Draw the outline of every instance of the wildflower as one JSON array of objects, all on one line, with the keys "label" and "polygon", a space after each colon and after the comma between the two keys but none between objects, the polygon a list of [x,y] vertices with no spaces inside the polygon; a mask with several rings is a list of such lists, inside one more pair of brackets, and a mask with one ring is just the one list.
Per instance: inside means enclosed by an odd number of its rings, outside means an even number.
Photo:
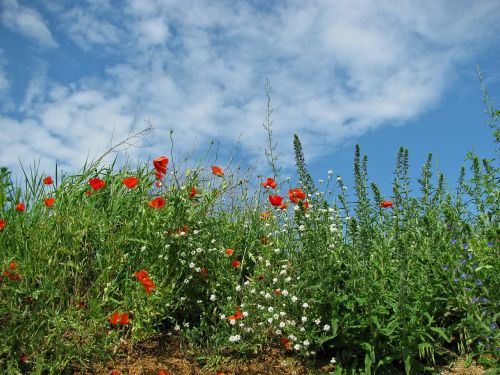
[{"label": "wildflower", "polygon": [[105,181],[102,180],[98,178],[94,178],[89,180],[89,184],[90,184],[93,190],[97,190],[101,189],[105,187]]},{"label": "wildflower", "polygon": [[466,243],[463,244],[463,249],[466,250],[469,248],[468,244]]},{"label": "wildflower", "polygon": [[302,189],[296,188],[294,189],[292,189],[288,191],[289,198],[292,203],[297,204],[300,200],[304,200],[306,197],[306,196]]},{"label": "wildflower", "polygon": [[[155,174],[156,179],[158,180],[162,180],[164,177],[165,176],[161,173],[157,171]],[[157,185],[160,184],[161,187],[161,182],[159,181],[156,183]],[[158,187],[160,186],[158,186],[156,186]]]},{"label": "wildflower", "polygon": [[267,211],[266,212],[262,212],[260,216],[261,219],[263,220],[267,220],[271,215],[271,213]]},{"label": "wildflower", "polygon": [[210,298],[210,302],[211,300],[212,302],[216,300],[216,296],[213,294],[211,294]]},{"label": "wildflower", "polygon": [[299,351],[301,349],[301,345],[299,344],[295,344],[293,348],[295,349],[293,350]]},{"label": "wildflower", "polygon": [[291,350],[290,341],[288,338],[285,337],[281,339],[281,341],[286,350]]},{"label": "wildflower", "polygon": [[273,178],[266,178],[268,179],[264,182],[262,182],[262,186],[265,187],[272,187],[270,188],[275,189],[277,187],[277,183],[275,182]]},{"label": "wildflower", "polygon": [[237,310],[236,314],[229,316],[228,319],[230,321],[234,321],[242,318],[243,316],[242,314],[239,306],[235,306],[236,310]]},{"label": "wildflower", "polygon": [[111,325],[117,325],[120,318],[120,316],[118,312],[114,312],[112,315],[107,318]]},{"label": "wildflower", "polygon": [[306,303],[303,303],[302,307],[304,308],[308,308],[310,306]]},{"label": "wildflower", "polygon": [[3,230],[5,227],[7,223],[5,220],[1,219],[0,220],[0,230]]},{"label": "wildflower", "polygon": [[137,184],[139,180],[135,177],[126,177],[122,182],[124,185],[130,189],[134,188]]},{"label": "wildflower", "polygon": [[15,262],[11,262],[9,265],[9,269],[11,270],[15,270],[17,268],[17,264]]},{"label": "wildflower", "polygon": [[241,339],[240,335],[233,335],[235,336],[230,336],[229,339],[229,341],[234,343],[235,342],[241,341],[239,340]]},{"label": "wildflower", "polygon": [[383,200],[380,204],[381,209],[382,208],[386,208],[391,207],[393,206],[393,202],[391,201],[387,201]]},{"label": "wildflower", "polygon": [[48,185],[50,185],[54,183],[54,182],[51,176],[48,176],[43,179],[43,184]]},{"label": "wildflower", "polygon": [[93,194],[91,190],[89,190],[84,193],[87,197],[89,197]]},{"label": "wildflower", "polygon": [[227,249],[226,249],[225,253],[229,256],[231,256],[234,252],[234,250],[229,248]]},{"label": "wildflower", "polygon": [[333,356],[332,359],[330,361],[331,364],[335,364],[336,362],[336,360]]},{"label": "wildflower", "polygon": [[216,166],[213,166],[211,167],[212,171],[213,174],[218,176],[220,177],[224,177],[224,173],[220,167]]},{"label": "wildflower", "polygon": [[52,197],[44,199],[44,202],[45,206],[49,208],[52,207],[55,202],[55,198]]},{"label": "wildflower", "polygon": [[286,210],[288,208],[288,204],[284,203],[282,203],[278,208],[282,210]]},{"label": "wildflower", "polygon": [[302,316],[301,320],[303,321],[301,322],[307,322],[307,320],[308,320],[306,316]]},{"label": "wildflower", "polygon": [[169,160],[166,156],[161,156],[153,160],[153,165],[157,172],[163,175],[166,173]]},{"label": "wildflower", "polygon": [[165,205],[165,200],[161,197],[156,197],[156,198],[152,200],[148,203],[150,207],[155,208],[163,208]]},{"label": "wildflower", "polygon": [[25,210],[25,206],[24,203],[18,203],[15,207],[16,211],[21,212],[23,212]]},{"label": "wildflower", "polygon": [[150,294],[152,289],[156,288],[156,286],[153,281],[149,278],[149,276],[148,272],[144,270],[140,270],[139,272],[134,272],[134,274],[143,285],[145,288],[148,295]]},{"label": "wildflower", "polygon": [[198,191],[196,188],[197,187],[192,187],[189,195],[188,196],[189,199],[191,199],[195,197],[197,195]]},{"label": "wildflower", "polygon": [[487,244],[488,247],[492,248],[493,246],[493,241],[489,241]]},{"label": "wildflower", "polygon": [[158,375],[170,375],[170,373],[168,371],[161,369],[158,370]]},{"label": "wildflower", "polygon": [[323,329],[325,332],[329,331],[331,327],[327,324],[325,324],[323,328]]},{"label": "wildflower", "polygon": [[310,205],[309,206],[309,202],[305,201],[303,203],[303,207],[306,211],[308,209]]},{"label": "wildflower", "polygon": [[241,262],[237,260],[233,260],[231,264],[233,268],[237,268],[240,267],[241,263]]},{"label": "wildflower", "polygon": [[200,268],[200,273],[204,276],[208,276],[208,272],[207,268],[203,267]]},{"label": "wildflower", "polygon": [[269,200],[272,205],[275,206],[281,206],[283,202],[283,198],[277,195],[273,195],[275,196],[269,196]]}]

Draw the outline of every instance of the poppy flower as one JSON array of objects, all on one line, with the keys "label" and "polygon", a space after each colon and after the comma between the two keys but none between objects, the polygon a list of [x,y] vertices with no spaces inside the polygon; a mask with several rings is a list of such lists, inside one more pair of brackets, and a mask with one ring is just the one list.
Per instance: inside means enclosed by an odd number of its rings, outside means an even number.
[{"label": "poppy flower", "polygon": [[231,264],[233,268],[237,268],[240,267],[241,263],[241,262],[237,260],[233,260]]},{"label": "poppy flower", "polygon": [[119,316],[121,326],[122,325],[127,325],[130,323],[129,316],[129,315],[126,311]]},{"label": "poppy flower", "polygon": [[152,200],[148,203],[150,207],[155,208],[163,208],[165,205],[165,200],[161,197],[156,197],[156,198]]},{"label": "poppy flower", "polygon": [[277,208],[284,210],[288,208],[288,204],[284,203],[283,203]]},{"label": "poppy flower", "polygon": [[102,180],[98,178],[94,178],[89,180],[89,184],[90,184],[93,190],[97,190],[101,189],[105,187],[105,182]]},{"label": "poppy flower", "polygon": [[309,207],[309,202],[305,201],[303,203],[304,210],[305,208],[307,210]]},{"label": "poppy flower", "polygon": [[137,184],[139,180],[135,177],[126,177],[122,182],[124,185],[130,189],[134,188]]},{"label": "poppy flower", "polygon": [[15,207],[16,211],[23,212],[25,210],[25,206],[24,203],[18,203]]},{"label": "poppy flower", "polygon": [[5,227],[7,223],[5,220],[1,219],[0,220],[0,230],[3,230]]},{"label": "poppy flower", "polygon": [[192,187],[189,195],[188,196],[189,199],[191,199],[197,195],[198,191],[196,188],[197,187]]},{"label": "poppy flower", "polygon": [[291,350],[291,346],[288,338],[282,338],[281,341],[286,350]]},{"label": "poppy flower", "polygon": [[393,206],[393,202],[391,201],[387,201],[383,200],[380,204],[381,209],[382,208],[386,208],[391,207]]},{"label": "poppy flower", "polygon": [[139,272],[134,272],[134,274],[143,285],[145,288],[148,295],[150,294],[152,289],[156,288],[156,286],[153,281],[149,278],[149,276],[148,272],[144,270],[140,270]]},{"label": "poppy flower", "polygon": [[49,208],[53,206],[55,202],[55,198],[52,197],[44,199],[44,202],[45,206]]},{"label": "poppy flower", "polygon": [[232,249],[228,249],[230,248],[226,249],[225,253],[230,256],[234,253],[234,250]]},{"label": "poppy flower", "polygon": [[138,272],[134,272],[134,276],[136,276],[141,283],[142,281],[142,280],[150,278],[148,272],[143,269],[142,269]]},{"label": "poppy flower", "polygon": [[162,156],[153,160],[153,165],[157,172],[161,173],[163,175],[166,173],[169,160],[166,156]]},{"label": "poppy flower", "polygon": [[89,197],[94,193],[90,190],[87,191],[86,190],[84,194],[88,197]]},{"label": "poppy flower", "polygon": [[266,181],[261,183],[263,187],[272,187],[270,188],[275,189],[277,187],[277,183],[275,182],[273,178],[267,178],[267,180]]},{"label": "poppy flower", "polygon": [[220,167],[216,166],[212,166],[211,168],[214,175],[216,175],[220,177],[223,177],[224,175],[224,173]]},{"label": "poppy flower", "polygon": [[200,273],[205,276],[208,276],[208,269],[204,267],[201,267],[200,269]]},{"label": "poppy flower", "polygon": [[282,204],[283,200],[283,198],[277,195],[272,195],[274,196],[269,196],[269,200],[272,205],[275,206],[280,206]]},{"label": "poppy flower", "polygon": [[239,306],[235,306],[236,310],[237,310],[236,314],[232,315],[228,317],[228,320],[237,320],[242,318],[243,316],[242,314]]},{"label": "poppy flower", "polygon": [[9,265],[9,269],[11,270],[15,270],[17,268],[17,264],[15,262],[11,262]]},{"label": "poppy flower", "polygon": [[110,371],[109,374],[110,375],[120,375],[121,373],[121,371],[117,369],[114,369]]},{"label": "poppy flower", "polygon": [[168,371],[161,369],[158,370],[158,375],[170,375],[170,373]]},{"label": "poppy flower", "polygon": [[161,181],[157,181],[155,184],[156,187],[159,188],[162,186],[162,182]]},{"label": "poppy flower", "polygon": [[51,176],[48,176],[43,179],[43,184],[48,185],[50,185],[54,183],[54,182]]},{"label": "poppy flower", "polygon": [[305,193],[301,190],[303,189],[295,188],[297,189],[292,189],[288,191],[289,198],[292,203],[296,204],[301,200],[305,199],[306,197]]},{"label": "poppy flower", "polygon": [[107,318],[111,325],[117,325],[120,318],[120,316],[118,312],[115,312]]},{"label": "poppy flower", "polygon": [[162,180],[164,177],[165,176],[161,173],[157,171],[155,174],[157,180]]}]

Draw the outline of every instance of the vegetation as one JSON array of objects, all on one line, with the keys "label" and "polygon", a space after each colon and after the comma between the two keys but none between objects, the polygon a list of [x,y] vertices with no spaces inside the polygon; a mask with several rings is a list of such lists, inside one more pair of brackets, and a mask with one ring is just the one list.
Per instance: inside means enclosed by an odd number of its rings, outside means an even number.
[{"label": "vegetation", "polygon": [[[457,191],[447,191],[442,174],[433,186],[431,154],[423,167],[417,196],[412,195],[408,173],[408,150],[402,147],[397,155],[392,192],[382,192],[368,177],[368,159],[357,145],[354,158],[355,194],[350,197],[341,177],[329,176],[315,185],[308,171],[298,136],[293,139],[299,180],[297,187],[281,177],[276,150],[271,138],[270,103],[265,126],[269,136],[267,155],[273,178],[240,175],[202,160],[196,168],[170,171],[168,157],[159,157],[150,163],[116,169],[99,161],[85,165],[78,174],[53,179],[32,171],[23,189],[13,185],[8,169],[1,169],[0,180],[0,366],[3,373],[65,373],[76,366],[84,368],[113,355],[123,340],[140,341],[157,332],[174,336],[213,355],[230,352],[242,357],[271,346],[310,362],[321,356],[331,358],[333,373],[430,373],[435,363],[449,360],[455,354],[465,354],[492,368],[499,356],[500,283],[498,162],[468,154],[469,172],[463,167]],[[498,141],[497,112],[484,92],[493,131]]]}]

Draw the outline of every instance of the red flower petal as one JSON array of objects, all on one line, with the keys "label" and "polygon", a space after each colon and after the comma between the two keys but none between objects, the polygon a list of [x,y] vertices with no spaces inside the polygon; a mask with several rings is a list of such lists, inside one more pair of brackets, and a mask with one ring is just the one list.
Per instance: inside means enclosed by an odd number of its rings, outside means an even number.
[{"label": "red flower petal", "polygon": [[264,182],[262,184],[263,187],[270,187],[274,189],[277,187],[277,183],[275,182],[273,178],[266,178],[268,179]]},{"label": "red flower petal", "polygon": [[121,326],[122,325],[128,325],[130,323],[129,318],[129,314],[127,312],[123,312],[125,313],[120,314],[119,318]]},{"label": "red flower petal", "polygon": [[393,202],[391,201],[387,201],[383,200],[380,205],[381,208],[386,208],[391,207],[393,206]]},{"label": "red flower petal", "polygon": [[195,196],[197,195],[198,191],[195,187],[192,187],[191,190],[190,194],[188,196],[189,199],[191,199]]},{"label": "red flower petal", "polygon": [[165,201],[162,197],[156,197],[156,198],[152,200],[148,203],[150,207],[155,208],[162,208],[164,207],[166,202]]},{"label": "red flower petal", "polygon": [[223,177],[224,175],[224,173],[220,167],[216,166],[212,166],[211,168],[214,175],[216,175],[220,177]]},{"label": "red flower petal", "polygon": [[234,250],[232,249],[228,249],[230,248],[226,249],[225,253],[230,256],[234,253]]},{"label": "red flower petal", "polygon": [[51,197],[49,198],[44,199],[44,203],[46,207],[50,207],[49,208],[53,206],[55,202],[55,198]]},{"label": "red flower petal", "polygon": [[162,156],[153,160],[153,165],[157,172],[161,173],[163,175],[166,173],[169,160],[166,156]]},{"label": "red flower petal", "polygon": [[269,196],[269,200],[272,205],[275,206],[280,206],[282,204],[283,198],[277,195],[272,195],[274,196]]},{"label": "red flower petal", "polygon": [[94,178],[89,180],[89,184],[91,185],[92,189],[97,190],[101,189],[105,187],[105,182],[102,180],[98,178]]},{"label": "red flower petal", "polygon": [[107,318],[111,325],[117,325],[118,321],[120,317],[121,316],[117,313],[119,312],[115,312]]},{"label": "red flower petal", "polygon": [[231,264],[232,266],[232,267],[236,268],[240,267],[241,263],[241,262],[237,260],[233,260]]},{"label": "red flower petal", "polygon": [[15,262],[11,262],[9,265],[9,269],[12,270],[13,270],[17,268],[17,264]]},{"label": "red flower petal", "polygon": [[288,193],[290,201],[291,201],[295,204],[296,204],[301,200],[305,199],[306,197],[305,193],[302,190],[298,188],[294,189],[290,189]]},{"label": "red flower petal", "polygon": [[5,220],[1,219],[0,220],[0,230],[3,230],[5,227],[7,223]]},{"label": "red flower petal", "polygon": [[137,184],[139,180],[135,177],[126,177],[122,182],[124,185],[130,189],[134,188]]},{"label": "red flower petal", "polygon": [[43,183],[46,185],[50,185],[53,184],[54,181],[53,180],[51,176],[48,176],[43,179]]},{"label": "red flower petal", "polygon": [[18,203],[15,207],[16,211],[21,212],[23,212],[25,210],[25,206],[24,203]]}]

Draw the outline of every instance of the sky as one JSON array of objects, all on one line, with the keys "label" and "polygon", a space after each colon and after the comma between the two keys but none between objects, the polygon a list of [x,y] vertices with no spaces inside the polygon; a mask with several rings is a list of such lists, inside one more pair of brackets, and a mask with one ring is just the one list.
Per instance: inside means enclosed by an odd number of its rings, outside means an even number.
[{"label": "sky", "polygon": [[453,183],[469,149],[491,158],[493,146],[476,70],[479,64],[492,98],[500,98],[500,29],[498,0],[440,0],[400,1],[380,0],[278,1],[250,0],[246,1],[98,0],[73,1],[53,0],[0,0],[0,165],[8,167],[19,177],[22,169],[37,160],[45,174],[53,174],[55,165],[69,173],[78,171],[88,157],[96,157],[108,149],[111,141],[125,138],[134,124],[137,130],[150,123],[155,131],[127,153],[131,159],[144,161],[170,153],[169,132],[173,130],[176,157],[201,155],[213,141],[219,143],[217,163],[224,167],[237,144],[240,163],[268,173],[263,155],[267,137],[263,124],[267,108],[265,81],[270,80],[273,133],[283,174],[293,176],[293,134],[300,136],[308,166],[314,179],[326,179],[328,169],[350,181],[355,143],[368,155],[368,175],[382,187],[383,194],[389,196],[396,154],[400,145],[409,148],[411,173],[417,176],[428,152],[434,153],[438,169]]}]

